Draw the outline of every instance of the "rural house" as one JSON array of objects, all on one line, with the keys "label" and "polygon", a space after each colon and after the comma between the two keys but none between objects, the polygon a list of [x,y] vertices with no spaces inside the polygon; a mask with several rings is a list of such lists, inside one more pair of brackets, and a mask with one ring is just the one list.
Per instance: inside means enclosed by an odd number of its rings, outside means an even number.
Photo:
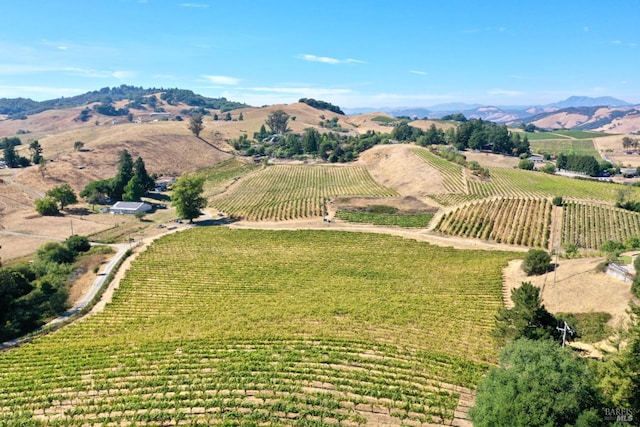
[{"label": "rural house", "polygon": [[109,208],[109,212],[113,214],[135,214],[138,212],[148,212],[153,208],[150,204],[142,202],[129,202],[119,201]]},{"label": "rural house", "polygon": [[173,184],[176,180],[176,178],[174,177],[161,177],[155,180],[155,191],[159,191],[160,192],[165,191],[168,189],[169,185]]}]

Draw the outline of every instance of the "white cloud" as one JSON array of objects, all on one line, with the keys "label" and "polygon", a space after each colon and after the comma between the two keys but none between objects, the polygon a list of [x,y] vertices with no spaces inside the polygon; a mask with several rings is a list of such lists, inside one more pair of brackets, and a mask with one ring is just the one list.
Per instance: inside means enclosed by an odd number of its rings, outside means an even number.
[{"label": "white cloud", "polygon": [[409,73],[425,76],[429,73],[423,71],[417,70],[409,70]]},{"label": "white cloud", "polygon": [[219,75],[204,75],[201,77],[203,77],[212,83],[222,85],[236,85],[240,82],[239,78],[232,77]]},{"label": "white cloud", "polygon": [[341,62],[340,60],[333,58],[329,57],[319,56],[308,54],[302,54],[299,58],[312,62],[318,62],[332,64],[337,64]]},{"label": "white cloud", "polygon": [[366,64],[368,62],[352,58],[348,58],[343,60],[335,58],[324,56],[320,56],[309,54],[302,54],[297,57],[310,62],[319,62],[329,64],[352,63],[362,64]]},{"label": "white cloud", "polygon": [[618,45],[622,44],[622,41],[620,40],[613,40],[612,39],[611,44]]},{"label": "white cloud", "polygon": [[117,79],[122,80],[130,79],[134,77],[135,77],[136,73],[131,71],[121,70],[119,70],[112,73],[112,76]]},{"label": "white cloud", "polygon": [[590,30],[588,26],[584,26],[583,29],[584,32],[589,32]]}]

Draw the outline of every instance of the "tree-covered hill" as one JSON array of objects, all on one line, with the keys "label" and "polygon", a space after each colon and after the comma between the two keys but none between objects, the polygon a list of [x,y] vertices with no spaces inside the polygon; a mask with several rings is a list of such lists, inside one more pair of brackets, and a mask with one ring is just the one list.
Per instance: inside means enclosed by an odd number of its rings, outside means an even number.
[{"label": "tree-covered hill", "polygon": [[171,104],[183,103],[189,106],[219,109],[224,112],[240,108],[249,107],[246,104],[230,101],[225,98],[211,98],[196,94],[190,90],[179,89],[145,88],[126,85],[121,86],[111,88],[107,87],[72,97],[65,97],[38,102],[30,99],[20,98],[9,99],[5,98],[0,99],[0,114],[4,114],[13,119],[19,119],[48,110],[77,107],[95,103],[109,104],[123,100],[131,100],[135,104],[140,104],[145,97],[161,92],[161,98]]}]

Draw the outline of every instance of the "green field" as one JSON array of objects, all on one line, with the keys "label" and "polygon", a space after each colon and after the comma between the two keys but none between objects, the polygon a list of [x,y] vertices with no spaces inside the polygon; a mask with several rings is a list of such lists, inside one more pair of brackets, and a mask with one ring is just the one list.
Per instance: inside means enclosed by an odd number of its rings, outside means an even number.
[{"label": "green field", "polygon": [[377,116],[373,118],[370,120],[386,124],[398,121],[398,119],[393,117],[381,116]]},{"label": "green field", "polygon": [[398,195],[395,191],[378,184],[364,167],[349,166],[275,165],[255,172],[241,180],[227,193],[214,197],[209,204],[231,216],[255,221],[264,220],[284,220],[302,218],[322,217],[325,212],[325,202],[333,197],[346,196],[388,197]]},{"label": "green field", "polygon": [[588,139],[609,136],[610,134],[599,132],[588,131],[572,130],[557,130],[545,132],[534,132],[536,133],[526,132],[515,129],[510,130],[514,132],[519,132],[521,136],[526,135],[529,141],[550,140],[575,139]]},{"label": "green field", "polygon": [[432,214],[394,214],[380,213],[360,212],[345,210],[340,210],[336,213],[336,217],[346,221],[360,223],[368,223],[376,225],[391,226],[397,226],[407,228],[426,228],[434,215]]},{"label": "green field", "polygon": [[515,254],[492,251],[461,251],[391,236],[348,232],[235,230],[214,228],[197,228],[163,237],[137,258],[104,311],[16,349],[0,354],[0,425],[48,426],[69,425],[208,425],[225,422],[229,425],[277,424],[308,425],[450,422],[461,391],[474,387],[497,355],[490,336],[497,308],[501,306],[501,270]]},{"label": "green field", "polygon": [[592,139],[560,140],[553,140],[538,140],[530,142],[531,151],[535,153],[547,153],[556,156],[560,154],[590,155],[600,159],[600,155],[595,148]]}]

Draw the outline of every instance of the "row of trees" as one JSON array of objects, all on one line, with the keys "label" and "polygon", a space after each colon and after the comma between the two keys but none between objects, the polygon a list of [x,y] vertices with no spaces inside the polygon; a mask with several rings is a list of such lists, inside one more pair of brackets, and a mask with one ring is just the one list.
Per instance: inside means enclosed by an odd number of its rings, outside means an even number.
[{"label": "row of trees", "polygon": [[0,341],[8,340],[22,335],[43,325],[45,321],[62,313],[67,307],[68,292],[67,287],[67,280],[73,269],[72,264],[80,254],[89,250],[90,246],[86,237],[74,235],[68,238],[64,243],[50,242],[39,248],[32,262],[28,263],[22,263],[7,267],[0,268]]},{"label": "row of trees", "polygon": [[518,156],[523,155],[528,155],[530,152],[530,147],[527,135],[522,138],[518,132],[510,133],[506,125],[500,125],[480,119],[472,119],[462,123],[456,128],[454,137],[452,143],[459,150],[467,149],[478,150],[489,149],[495,153]]},{"label": "row of trees", "polygon": [[604,170],[613,168],[612,164],[608,162],[599,163],[597,159],[594,156],[586,155],[568,154],[560,153],[556,160],[556,168],[563,170],[567,170],[585,174],[591,176],[596,176]]},{"label": "row of trees", "polygon": [[138,201],[148,191],[153,189],[155,185],[155,181],[147,172],[143,159],[139,156],[134,162],[130,153],[126,149],[120,152],[117,175],[114,177],[102,180],[93,181],[86,186],[80,193],[81,197],[85,198],[88,202],[93,204],[98,203],[105,199],[132,201]]}]

